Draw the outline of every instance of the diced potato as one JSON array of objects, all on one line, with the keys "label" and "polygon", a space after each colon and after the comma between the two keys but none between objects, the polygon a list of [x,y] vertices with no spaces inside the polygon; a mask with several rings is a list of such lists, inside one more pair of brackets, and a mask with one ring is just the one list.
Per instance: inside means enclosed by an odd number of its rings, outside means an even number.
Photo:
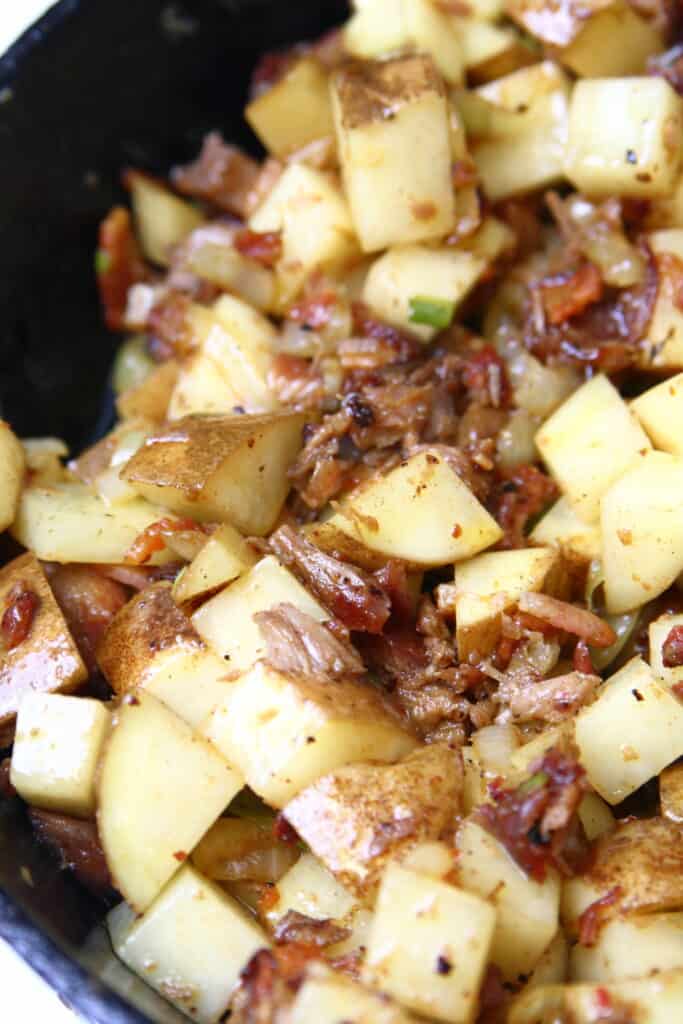
[{"label": "diced potato", "polygon": [[508,1024],[539,1024],[544,1021],[569,1020],[574,1024],[600,1024],[608,1019],[607,1012],[617,1021],[617,1013],[631,1024],[671,1024],[679,1019],[683,1010],[683,970],[663,972],[650,978],[628,980],[606,985],[579,984],[563,986],[555,985],[529,990],[515,1000],[509,1012]]},{"label": "diced potato", "polygon": [[186,1015],[202,1024],[212,1024],[225,1013],[242,970],[252,955],[269,944],[260,928],[233,899],[187,864],[176,875],[141,917],[121,924],[119,907],[110,913],[108,922],[113,948],[119,958],[146,983]]},{"label": "diced potato", "polygon": [[502,621],[502,613],[514,606],[522,593],[529,591],[556,593],[561,588],[563,572],[561,556],[555,548],[529,548],[517,550],[484,553],[457,565],[455,573],[455,595],[456,639],[459,661],[467,661],[473,651],[485,656],[492,651],[499,640]]},{"label": "diced potato", "polygon": [[330,99],[327,73],[321,64],[312,57],[304,57],[294,63],[280,80],[249,103],[245,110],[246,119],[267,150],[276,157],[284,157],[314,140],[333,135],[334,129]]},{"label": "diced potato", "polygon": [[284,412],[266,415],[218,416],[192,416],[178,421],[166,431],[150,438],[125,466],[121,474],[140,494],[177,512],[200,520],[229,521],[245,534],[263,535],[273,527],[289,490],[287,471],[302,445],[301,432],[304,418],[300,413]]},{"label": "diced potato", "polygon": [[679,261],[683,260],[683,230],[678,228],[654,232],[648,236],[648,241],[657,265],[659,282],[656,301],[643,346],[641,364],[645,369],[683,369],[683,312],[678,305],[678,290],[680,279]]},{"label": "diced potato", "polygon": [[663,646],[669,634],[673,628],[683,626],[683,614],[673,615],[665,614],[650,623],[648,631],[649,635],[649,643],[650,665],[656,677],[668,688],[683,680],[683,667],[666,667],[663,662]]},{"label": "diced potato", "polygon": [[126,175],[126,185],[130,189],[137,234],[144,254],[151,262],[164,266],[169,266],[171,251],[195,229],[204,223],[204,217],[194,206],[176,196],[159,181],[140,172],[128,171]]},{"label": "diced potato", "polygon": [[557,931],[559,918],[560,888],[559,876],[552,870],[548,871],[545,880],[541,883],[529,878],[510,856],[501,843],[472,819],[464,821],[458,832],[457,844],[460,855],[457,862],[457,880],[463,888],[489,901],[496,908],[496,922],[490,958],[503,972],[506,978],[512,981],[532,970]]},{"label": "diced potato", "polygon": [[14,520],[17,509],[24,476],[25,461],[25,453],[21,443],[4,420],[0,420],[0,533],[8,528]]},{"label": "diced potato", "polygon": [[330,615],[299,582],[294,575],[272,556],[266,556],[236,581],[201,606],[192,617],[192,623],[200,635],[225,662],[226,670],[233,674],[247,670],[258,659],[264,656],[266,649],[260,630],[253,618],[257,612],[265,611],[280,603],[289,603],[321,622],[328,620]]},{"label": "diced potato", "polygon": [[480,728],[472,735],[472,747],[477,756],[478,761],[488,781],[492,782],[495,778],[506,778],[511,772],[511,757],[519,747],[520,740],[518,728],[510,723],[498,723]]},{"label": "diced potato", "polygon": [[357,899],[337,880],[319,860],[310,853],[304,853],[298,860],[276,884],[277,901],[267,908],[265,916],[271,928],[291,910],[315,919],[333,919],[339,922],[346,922],[358,907]]},{"label": "diced potato", "polygon": [[580,753],[580,759],[594,788],[609,804],[616,805],[683,754],[683,704],[656,680],[649,667],[639,658],[634,658],[607,681],[599,690],[597,700],[580,711],[575,721],[575,737]]},{"label": "diced potato", "polygon": [[303,985],[299,990],[293,1004],[288,1013],[288,1024],[338,1024],[342,1021],[346,1024],[410,1024],[416,1020],[382,994],[367,989],[346,977],[317,964],[310,967]]},{"label": "diced potato", "polygon": [[458,888],[390,863],[385,871],[380,889],[364,967],[364,978],[411,1009],[430,1018],[455,1024],[470,1024],[476,1015],[479,987],[491,946],[497,914],[489,902]]},{"label": "diced potato", "polygon": [[232,684],[224,703],[213,712],[202,730],[228,760],[242,771],[250,787],[271,806],[282,807],[298,793],[323,775],[344,765],[370,758],[380,762],[393,762],[416,747],[415,740],[405,732],[372,686],[350,680],[336,681],[333,687],[318,678],[287,677],[264,662],[259,662]]},{"label": "diced potato", "polygon": [[578,931],[580,915],[595,901],[609,897],[600,908],[600,924],[632,914],[647,915],[657,912],[680,910],[683,906],[681,831],[679,826],[663,818],[631,819],[619,822],[616,829],[602,837],[594,844],[591,865],[584,873],[565,882],[562,895],[562,917],[565,925],[573,934]]},{"label": "diced potato", "polygon": [[11,605],[13,592],[28,592],[37,596],[37,604],[27,637],[14,647],[0,650],[0,749],[9,745],[12,738],[15,716],[23,700],[31,693],[67,693],[77,688],[87,677],[86,669],[42,568],[34,554],[29,552],[0,568],[0,608],[5,610]]},{"label": "diced potato", "polygon": [[426,342],[430,341],[438,331],[437,326],[416,322],[414,318],[413,300],[425,297],[443,305],[448,315],[455,311],[478,280],[486,266],[485,260],[472,253],[459,251],[453,248],[427,248],[416,244],[391,249],[374,263],[368,272],[363,291],[363,300],[379,318],[398,327],[412,332]]},{"label": "diced potato", "polygon": [[146,419],[154,423],[160,423],[165,419],[169,403],[178,378],[179,366],[176,360],[170,359],[153,369],[140,384],[130,387],[118,395],[116,403],[117,410],[122,419]]},{"label": "diced potato", "polygon": [[478,84],[489,82],[536,62],[537,54],[513,29],[488,23],[475,17],[456,17],[455,21],[460,40],[468,81]]},{"label": "diced potato", "polygon": [[266,311],[275,308],[276,292],[276,279],[273,271],[255,260],[242,254],[227,244],[214,241],[208,241],[192,248],[187,257],[189,269],[203,279],[226,291],[233,293],[259,311]]},{"label": "diced potato", "polygon": [[338,146],[346,190],[356,231],[365,252],[374,252],[390,246],[438,238],[448,234],[455,225],[455,202],[451,171],[451,143],[447,100],[442,83],[429,57],[414,56],[344,68],[334,76],[332,93]]},{"label": "diced potato", "polygon": [[481,803],[485,802],[488,796],[488,782],[487,777],[476,750],[469,746],[465,746],[462,750],[464,773],[463,796],[463,811],[468,814]]},{"label": "diced potato", "polygon": [[242,776],[226,763],[215,749],[170,710],[145,691],[140,690],[124,697],[114,717],[112,730],[102,758],[98,783],[98,831],[114,885],[137,912],[145,911],[211,825],[243,786]]},{"label": "diced potato", "polygon": [[567,979],[569,953],[567,939],[561,927],[551,942],[544,952],[531,973],[523,990],[534,987],[560,984]]},{"label": "diced potato", "polygon": [[631,403],[631,408],[657,448],[675,455],[683,456],[683,373],[679,373],[647,390]]},{"label": "diced potato", "polygon": [[[34,551],[37,557],[45,561],[99,563],[124,563],[128,551],[137,537],[165,513],[141,498],[112,506],[82,484],[72,482],[42,487],[27,487],[23,491],[17,516],[11,532],[20,543]],[[167,554],[162,552],[152,555],[151,564],[158,564],[168,559]]]},{"label": "diced potato", "polygon": [[462,780],[462,768],[458,756],[447,747],[438,744],[416,750],[395,765],[351,764],[324,776],[299,793],[285,808],[285,816],[314,853],[346,887],[362,895],[373,890],[388,860],[402,859],[406,850],[422,840],[435,839],[450,825],[460,811]]},{"label": "diced potato", "polygon": [[187,315],[197,347],[182,366],[168,408],[168,419],[177,419],[193,413],[231,412],[238,408],[250,413],[273,411],[279,404],[268,384],[268,374],[271,367],[276,330],[270,322],[246,302],[233,296],[224,295],[209,309],[196,305],[191,306]]},{"label": "diced potato", "polygon": [[475,98],[483,102],[481,109],[489,123],[481,126],[484,130],[471,133],[470,148],[486,195],[493,201],[524,192],[546,187],[562,178],[569,109],[569,82],[563,71],[549,60],[515,71],[475,90]]},{"label": "diced potato", "polygon": [[52,694],[31,693],[24,698],[19,707],[11,765],[11,783],[26,802],[34,806],[81,818],[91,817],[95,809],[95,775],[101,748],[109,728],[110,716],[105,705],[96,700]]},{"label": "diced potato", "polygon": [[228,687],[229,666],[209,650],[184,613],[177,608],[172,598],[170,583],[160,582],[146,588],[128,602],[114,618],[98,648],[97,655],[99,665],[113,690],[120,695],[139,688],[151,694],[193,727],[198,727],[224,698]]},{"label": "diced potato", "polygon": [[584,564],[598,558],[601,552],[601,539],[599,526],[593,523],[589,524],[581,520],[566,497],[561,497],[538,522],[530,533],[529,538],[533,542],[544,545],[556,545],[569,561],[577,561]]},{"label": "diced potato", "polygon": [[659,780],[659,787],[661,810],[663,816],[679,825],[683,824],[683,764],[679,763],[670,766],[660,773]]},{"label": "diced potato", "polygon": [[447,841],[425,840],[410,849],[403,855],[401,862],[404,867],[419,874],[423,874],[433,878],[445,880],[453,872],[458,853]]},{"label": "diced potato", "polygon": [[601,501],[602,559],[607,610],[611,614],[619,614],[639,607],[654,599],[674,582],[683,568],[683,524],[679,512],[683,494],[683,459],[659,452],[649,452],[606,492]]},{"label": "diced potato", "polygon": [[355,4],[357,11],[344,28],[344,46],[348,53],[357,58],[382,58],[402,50],[415,51],[429,55],[442,75],[455,85],[463,80],[463,57],[461,44],[456,28],[445,12],[440,11],[430,0],[364,0]]},{"label": "diced potato", "polygon": [[246,572],[257,562],[256,554],[239,532],[226,522],[212,534],[189,565],[180,572],[173,584],[173,598],[179,604],[206,595],[233,581]]},{"label": "diced potato", "polygon": [[555,746],[562,745],[573,736],[573,719],[559,725],[544,730],[532,739],[513,751],[510,757],[510,769],[520,776],[526,776],[531,766]]},{"label": "diced potato", "polygon": [[382,477],[374,478],[347,496],[327,525],[352,538],[357,545],[388,558],[402,558],[414,567],[442,566],[471,557],[495,543],[502,535],[501,529],[439,452],[435,450],[414,455]]},{"label": "diced potato", "polygon": [[564,169],[567,176],[576,188],[591,196],[613,195],[649,198],[664,195],[673,189],[681,163],[681,139],[683,132],[683,102],[665,79],[654,77],[584,79],[576,83],[571,100],[568,139]]},{"label": "diced potato", "polygon": [[506,10],[512,19],[544,45],[548,53],[581,77],[594,78],[644,73],[647,58],[662,50],[662,38],[649,21],[637,14],[636,10],[622,0],[590,0],[580,5],[569,4],[561,10],[547,0],[509,0]]},{"label": "diced potato", "polygon": [[333,177],[299,162],[288,166],[262,204],[251,217],[249,225],[252,230],[260,232],[282,232],[282,255],[276,266],[280,289],[280,304],[284,307],[292,300],[308,276],[317,270],[340,272],[351,266],[359,257],[359,250],[346,198]]},{"label": "diced potato", "polygon": [[571,951],[570,968],[572,980],[582,982],[608,982],[628,978],[643,977],[671,969],[683,968],[683,912],[646,915],[632,915],[610,921],[601,929],[594,945],[585,947],[578,942]]},{"label": "diced potato", "polygon": [[21,444],[24,452],[26,469],[30,471],[32,483],[37,486],[42,486],[65,480],[67,472],[62,460],[69,456],[69,449],[63,440],[51,437],[22,439]]},{"label": "diced potato", "polygon": [[651,447],[649,439],[626,403],[605,375],[597,375],[585,383],[566,400],[543,425],[535,437],[538,450],[579,517],[587,523],[597,522],[600,512],[600,499],[614,481],[620,477],[636,459],[639,453]]},{"label": "diced potato", "polygon": [[608,832],[614,827],[615,819],[607,804],[595,792],[587,792],[583,797],[578,809],[578,815],[588,840],[591,841]]},{"label": "diced potato", "polygon": [[[459,244],[461,249],[471,253],[483,260],[489,265],[504,255],[514,251],[517,243],[516,235],[506,223],[491,215],[487,215],[474,233],[464,238]],[[460,193],[457,198],[459,203]]]}]

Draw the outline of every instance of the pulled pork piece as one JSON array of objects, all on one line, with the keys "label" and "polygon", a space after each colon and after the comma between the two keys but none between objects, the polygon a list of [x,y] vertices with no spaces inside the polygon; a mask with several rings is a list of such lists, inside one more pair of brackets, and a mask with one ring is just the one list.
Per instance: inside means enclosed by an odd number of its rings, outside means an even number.
[{"label": "pulled pork piece", "polygon": [[98,667],[95,652],[111,621],[128,600],[128,592],[121,583],[104,575],[94,567],[74,564],[59,566],[50,572],[49,577],[51,587],[90,674],[96,672]]},{"label": "pulled pork piece", "polygon": [[333,945],[346,939],[350,933],[349,929],[339,926],[331,919],[316,919],[290,909],[279,921],[274,932],[274,937],[277,944],[294,942],[322,948]]},{"label": "pulled pork piece", "polygon": [[275,952],[264,949],[253,955],[241,973],[239,985],[233,998],[230,1017],[231,1024],[285,1024],[289,1005],[297,988],[283,976]]},{"label": "pulled pork piece", "polygon": [[218,132],[211,132],[204,137],[200,154],[195,161],[187,165],[173,169],[171,173],[171,180],[176,189],[182,193],[208,201],[222,209],[243,219],[249,214],[247,203],[249,194],[254,187],[259,174],[259,164],[237,147],[225,143]]},{"label": "pulled pork piece", "polygon": [[671,668],[683,665],[683,626],[674,626],[669,632],[662,646],[662,662],[664,667]]},{"label": "pulled pork piece", "polygon": [[586,851],[576,832],[576,812],[584,794],[588,789],[584,770],[573,755],[554,747],[530,767],[531,775],[515,789],[504,788],[501,780],[494,781],[489,788],[493,803],[480,806],[478,813],[481,824],[503,844],[522,869],[537,881],[544,881],[548,866],[556,867],[562,874],[570,876],[576,873],[577,862]]},{"label": "pulled pork piece", "polygon": [[60,814],[32,808],[29,812],[29,817],[37,837],[59,854],[64,867],[72,870],[79,881],[99,897],[109,897],[112,893],[112,885],[106,861],[95,823],[90,821],[83,821]]},{"label": "pulled pork piece", "polygon": [[537,720],[553,724],[557,724],[574,715],[581,707],[590,702],[601,680],[599,676],[594,674],[587,675],[576,671],[543,680],[535,679],[530,677],[522,678],[515,674],[506,675],[493,699],[498,703],[505,705],[506,710],[498,717],[502,721],[526,722]]},{"label": "pulled pork piece", "polygon": [[290,568],[339,621],[350,630],[374,633],[380,633],[388,620],[391,610],[391,600],[375,578],[350,564],[324,553],[289,526],[280,526],[270,538],[270,546],[279,559]]},{"label": "pulled pork piece", "polygon": [[541,593],[527,592],[521,595],[518,602],[519,611],[528,613],[558,629],[577,636],[591,646],[602,648],[610,647],[617,639],[615,632],[609,624],[590,611]]},{"label": "pulled pork piece", "polygon": [[150,276],[139,249],[133,230],[130,212],[122,207],[114,207],[100,225],[96,264],[97,282],[107,327],[114,331],[122,331],[125,326],[125,317],[129,289],[135,284],[147,280]]},{"label": "pulled pork piece", "polygon": [[499,549],[513,549],[527,546],[526,532],[529,524],[560,494],[554,481],[537,467],[531,464],[524,464],[502,473],[488,507],[505,533],[498,545]]},{"label": "pulled pork piece", "polygon": [[365,674],[365,668],[358,654],[349,642],[344,642],[336,637],[323,625],[291,604],[281,603],[266,611],[258,612],[253,617],[261,632],[267,647],[266,660],[276,669],[286,674],[334,679]]}]

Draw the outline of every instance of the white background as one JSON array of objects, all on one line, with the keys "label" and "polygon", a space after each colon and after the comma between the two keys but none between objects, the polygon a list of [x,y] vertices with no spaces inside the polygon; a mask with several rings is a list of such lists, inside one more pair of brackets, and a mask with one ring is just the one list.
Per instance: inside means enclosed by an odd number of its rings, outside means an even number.
[{"label": "white background", "polygon": [[[69,1011],[46,985],[0,940],[0,978],[2,983],[3,1021],[9,1024],[27,1024],[42,1020],[55,1024],[77,1024],[77,1017]],[[13,40],[51,5],[52,0],[0,0],[0,54]],[[0,183],[2,173],[0,168]]]}]

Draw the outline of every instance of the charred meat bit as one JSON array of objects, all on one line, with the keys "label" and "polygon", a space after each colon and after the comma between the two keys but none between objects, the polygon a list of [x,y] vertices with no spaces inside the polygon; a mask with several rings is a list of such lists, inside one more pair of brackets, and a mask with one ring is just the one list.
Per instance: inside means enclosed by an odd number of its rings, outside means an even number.
[{"label": "charred meat bit", "polygon": [[669,668],[680,667],[683,663],[683,626],[674,626],[669,632],[662,646],[662,662],[664,667]]},{"label": "charred meat bit", "polygon": [[603,294],[603,282],[598,268],[589,262],[575,270],[544,278],[540,283],[541,296],[545,315],[549,323],[553,325],[561,324],[583,312],[590,305],[601,299]]},{"label": "charred meat bit", "polygon": [[29,812],[31,823],[38,838],[58,853],[64,866],[72,870],[79,881],[98,896],[107,897],[113,892],[108,868],[95,823],[90,821],[83,821],[60,814],[32,808]]},{"label": "charred meat bit", "polygon": [[553,480],[534,465],[525,464],[501,473],[490,503],[490,510],[505,533],[498,546],[502,549],[512,549],[527,546],[526,534],[529,523],[537,517],[559,494],[557,486]]},{"label": "charred meat bit", "polygon": [[270,537],[270,546],[279,559],[299,577],[341,623],[349,629],[373,633],[380,633],[389,617],[391,606],[390,599],[377,580],[362,570],[323,552],[289,526],[282,526]]},{"label": "charred meat bit", "polygon": [[149,272],[144,262],[134,235],[129,211],[122,207],[114,207],[100,225],[96,263],[97,281],[106,324],[110,330],[119,331],[124,330],[128,293],[132,285],[149,279]]},{"label": "charred meat bit", "polygon": [[584,946],[591,947],[597,942],[603,921],[604,911],[615,904],[622,894],[622,889],[618,885],[611,888],[606,894],[589,905],[581,914],[578,921],[579,935],[579,943]]},{"label": "charred meat bit", "polygon": [[348,641],[344,642],[335,636],[323,625],[291,604],[281,603],[266,611],[255,613],[254,618],[266,643],[266,660],[277,670],[286,674],[319,678],[326,681],[365,674],[365,668],[357,653]]},{"label": "charred meat bit", "polygon": [[574,874],[575,867],[568,859],[565,847],[572,835],[573,819],[587,786],[583,769],[574,757],[557,748],[553,749],[531,767],[531,776],[515,789],[505,788],[499,779],[489,786],[493,802],[482,806],[479,810],[481,824],[503,844],[514,859],[534,880],[543,881],[548,867],[553,866],[566,875]]},{"label": "charred meat bit", "polygon": [[176,519],[165,517],[151,525],[139,534],[125,555],[125,561],[134,565],[144,565],[156,553],[163,550],[166,545],[166,538],[177,532],[202,530],[203,526],[190,518]]},{"label": "charred meat bit", "polygon": [[7,595],[5,610],[0,621],[0,632],[5,649],[11,651],[25,641],[30,633],[35,616],[40,606],[40,599],[37,593],[18,582]]},{"label": "charred meat bit", "polygon": [[97,671],[96,650],[112,619],[128,600],[128,592],[123,585],[112,578],[108,578],[95,568],[83,565],[63,565],[56,568],[50,575],[50,585],[90,674]]},{"label": "charred meat bit", "polygon": [[239,148],[224,142],[219,133],[211,132],[204,138],[199,156],[194,162],[174,169],[171,174],[172,184],[182,193],[208,201],[228,212],[240,217],[248,216],[247,198],[254,187],[259,174],[259,165]]},{"label": "charred meat bit", "polygon": [[315,919],[291,909],[278,921],[273,937],[278,944],[294,942],[324,948],[342,941],[350,935],[349,929],[338,926],[332,919]]},{"label": "charred meat bit", "polygon": [[261,264],[265,267],[271,267],[275,265],[282,255],[282,237],[280,232],[255,232],[248,229],[243,229],[236,234],[234,241],[235,249],[243,255]]},{"label": "charred meat bit", "polygon": [[231,1024],[280,1024],[280,1010],[284,1013],[292,999],[296,986],[290,987],[282,974],[275,954],[267,949],[263,949],[253,955],[241,973],[239,984],[232,1001],[230,1019]]},{"label": "charred meat bit", "polygon": [[504,363],[492,345],[485,345],[480,349],[467,356],[462,375],[463,382],[472,399],[484,405],[490,405],[496,408],[508,405],[511,397],[511,391]]}]

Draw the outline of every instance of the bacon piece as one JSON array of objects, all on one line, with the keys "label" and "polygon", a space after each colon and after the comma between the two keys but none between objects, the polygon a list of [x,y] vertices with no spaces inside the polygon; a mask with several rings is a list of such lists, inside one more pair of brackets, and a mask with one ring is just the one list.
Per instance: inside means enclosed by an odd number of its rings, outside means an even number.
[{"label": "bacon piece", "polygon": [[281,232],[255,232],[248,229],[243,229],[235,235],[234,244],[237,251],[266,267],[271,267],[275,265],[282,255],[282,239]]},{"label": "bacon piece", "polygon": [[38,838],[58,853],[65,867],[70,868],[81,883],[99,896],[107,896],[111,894],[112,886],[108,868],[95,823],[90,821],[83,821],[60,814],[32,808],[29,812],[31,823]]},{"label": "bacon piece", "polygon": [[187,531],[200,531],[205,532],[204,526],[189,518],[175,519],[165,517],[153,523],[138,535],[125,555],[125,561],[136,565],[140,565],[148,562],[152,555],[164,549],[166,545],[166,539],[175,533]]},{"label": "bacon piece", "polygon": [[622,890],[620,886],[616,885],[609,890],[606,894],[592,903],[583,911],[578,920],[579,936],[579,944],[589,947],[594,946],[598,938],[603,922],[604,911],[615,904],[622,895]]},{"label": "bacon piece", "polygon": [[323,625],[291,604],[281,603],[268,610],[256,613],[253,617],[266,643],[266,660],[278,670],[286,674],[314,677],[330,680],[365,674],[365,668],[358,654],[349,642],[345,642],[336,637]]},{"label": "bacon piece", "polygon": [[289,526],[281,526],[270,538],[271,547],[280,560],[295,572],[309,588],[348,629],[373,633],[380,633],[388,619],[391,609],[390,599],[375,578],[350,564],[324,553]]},{"label": "bacon piece", "polygon": [[546,277],[540,283],[541,296],[546,319],[554,326],[580,314],[590,305],[601,299],[603,294],[603,282],[598,268],[589,262],[574,271]]},{"label": "bacon piece", "polygon": [[341,927],[331,919],[316,919],[291,909],[278,921],[274,934],[275,943],[302,943],[308,946],[323,948],[330,946],[342,941],[350,935],[349,929]]},{"label": "bacon piece", "polygon": [[586,675],[596,675],[588,646],[584,640],[579,640],[575,647],[573,657],[573,666],[576,672]]},{"label": "bacon piece", "polygon": [[188,296],[175,292],[169,292],[157,301],[150,312],[147,325],[150,335],[149,354],[159,362],[175,357],[182,358],[190,352],[195,344],[189,317],[191,301]]},{"label": "bacon piece", "polygon": [[683,626],[674,626],[669,632],[662,646],[662,662],[664,667],[671,668],[678,667],[683,665]]},{"label": "bacon piece", "polygon": [[605,648],[610,646],[618,639],[611,626],[592,612],[544,594],[529,592],[525,592],[519,597],[518,606],[520,610],[548,623],[557,629],[577,636],[591,646]]},{"label": "bacon piece", "polygon": [[500,483],[493,497],[493,513],[504,532],[504,536],[497,546],[502,549],[511,549],[525,547],[527,543],[525,532],[528,523],[542,512],[546,506],[556,498],[559,492],[557,486],[553,480],[534,465],[524,464],[502,474]]},{"label": "bacon piece", "polygon": [[55,568],[50,575],[50,585],[90,674],[94,673],[98,668],[95,652],[112,619],[128,601],[128,592],[122,584],[103,575],[99,569],[83,565],[63,565]]},{"label": "bacon piece", "polygon": [[35,616],[40,605],[40,599],[37,593],[18,582],[8,593],[6,608],[0,621],[0,634],[4,645],[7,650],[12,650],[25,641],[29,635]]},{"label": "bacon piece", "polygon": [[133,285],[149,279],[149,272],[144,262],[132,229],[131,215],[128,210],[122,207],[114,207],[100,225],[96,264],[97,280],[106,324],[111,330],[120,331],[124,329],[128,292]]},{"label": "bacon piece", "polygon": [[384,566],[373,574],[379,585],[389,597],[391,604],[391,610],[392,620],[398,622],[406,622],[411,620],[415,617],[416,602],[413,594],[410,589],[405,563],[393,558]]},{"label": "bacon piece", "polygon": [[184,166],[174,168],[171,173],[172,184],[182,193],[209,201],[222,209],[244,219],[248,214],[248,196],[254,188],[260,172],[259,164],[236,146],[225,143],[218,132],[213,132],[205,135],[200,153],[195,161]]}]

